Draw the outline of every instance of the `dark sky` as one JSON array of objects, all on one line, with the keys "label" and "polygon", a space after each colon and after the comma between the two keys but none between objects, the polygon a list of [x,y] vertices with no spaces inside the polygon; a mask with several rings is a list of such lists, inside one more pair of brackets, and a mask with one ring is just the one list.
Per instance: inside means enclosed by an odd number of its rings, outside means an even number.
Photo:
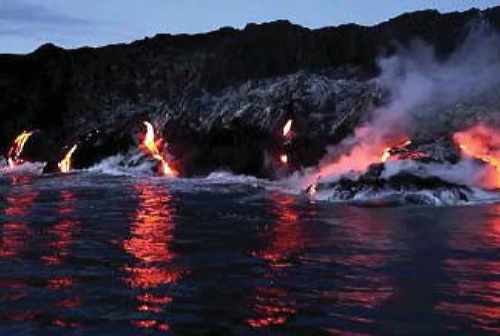
[{"label": "dark sky", "polygon": [[500,0],[478,0],[474,1],[444,0],[429,1],[419,0],[252,0],[13,0],[0,0],[0,53],[24,53],[32,51],[43,43],[50,42],[68,48],[73,48],[86,45],[95,46],[130,41],[161,33],[192,33],[209,31],[224,26],[243,27],[249,22],[261,22],[284,19],[312,28],[335,25],[353,22],[365,25],[372,25],[402,13],[416,10],[432,8],[445,12],[468,9],[473,7],[482,8],[500,5]]}]

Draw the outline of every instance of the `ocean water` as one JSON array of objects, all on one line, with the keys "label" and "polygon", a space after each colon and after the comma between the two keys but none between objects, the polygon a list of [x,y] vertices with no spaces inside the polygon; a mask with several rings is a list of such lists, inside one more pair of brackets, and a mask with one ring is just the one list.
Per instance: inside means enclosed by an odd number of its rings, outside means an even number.
[{"label": "ocean water", "polygon": [[402,206],[398,207],[373,207],[312,201],[267,182],[248,177],[215,174],[205,179],[171,179],[142,176],[112,176],[96,172],[81,172],[67,175],[32,176],[8,175],[0,176],[0,335],[347,335],[428,334],[484,335],[500,333],[500,204],[445,207]]}]

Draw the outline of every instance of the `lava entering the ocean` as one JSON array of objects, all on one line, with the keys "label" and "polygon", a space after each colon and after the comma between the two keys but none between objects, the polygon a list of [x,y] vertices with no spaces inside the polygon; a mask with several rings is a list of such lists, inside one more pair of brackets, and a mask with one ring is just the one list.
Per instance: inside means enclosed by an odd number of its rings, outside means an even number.
[{"label": "lava entering the ocean", "polygon": [[24,148],[25,145],[29,138],[32,136],[33,132],[24,131],[19,135],[17,136],[9,150],[7,157],[8,163],[11,168],[12,168],[23,163],[23,161],[20,157]]},{"label": "lava entering the ocean", "polygon": [[147,130],[145,137],[143,141],[142,145],[146,152],[160,164],[160,173],[165,176],[177,176],[177,172],[169,165],[166,159],[160,152],[158,148],[159,143],[163,142],[162,138],[155,142],[155,135],[154,128],[151,123],[145,121],[144,124],[146,126]]},{"label": "lava entering the ocean", "polygon": [[410,140],[405,140],[405,141],[395,146],[387,147],[384,150],[382,155],[381,156],[380,161],[383,163],[387,162],[391,157],[392,156],[394,151],[400,148],[405,147],[411,144],[413,142]]},{"label": "lava entering the ocean", "polygon": [[355,130],[354,141],[354,145],[347,143],[351,148],[349,152],[335,157],[334,161],[321,162],[318,173],[306,179],[305,188],[316,181],[319,176],[327,178],[333,176],[338,176],[352,171],[361,172],[365,171],[369,166],[375,163],[382,163],[387,161],[391,156],[394,149],[408,144],[408,137],[404,135],[380,136],[372,126],[361,127]]},{"label": "lava entering the ocean", "polygon": [[62,173],[68,173],[71,169],[71,159],[73,154],[76,150],[78,146],[79,145],[74,145],[67,153],[62,161],[59,162],[58,165],[59,168]]},{"label": "lava entering the ocean", "polygon": [[489,188],[500,188],[500,136],[497,130],[483,124],[478,124],[464,131],[456,132],[453,136],[453,140],[460,148],[464,155],[480,160],[488,164],[492,168],[485,171],[481,179],[482,186]]}]

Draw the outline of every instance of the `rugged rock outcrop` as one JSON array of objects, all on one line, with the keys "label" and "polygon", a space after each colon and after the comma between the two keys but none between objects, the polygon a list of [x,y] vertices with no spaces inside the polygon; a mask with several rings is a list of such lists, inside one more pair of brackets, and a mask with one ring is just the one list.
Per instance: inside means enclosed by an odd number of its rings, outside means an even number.
[{"label": "rugged rock outcrop", "polygon": [[438,177],[430,176],[422,176],[404,171],[388,176],[384,176],[384,164],[375,164],[370,167],[366,173],[355,178],[344,177],[337,181],[332,183],[319,184],[315,189],[320,192],[327,190],[329,200],[334,201],[338,201],[359,202],[365,205],[381,206],[411,204],[428,205],[440,205],[464,203],[471,201],[474,197],[473,190],[467,186],[448,182]]},{"label": "rugged rock outcrop", "polygon": [[290,167],[313,165],[323,156],[326,144],[337,143],[384,98],[383,90],[370,80],[377,74],[376,57],[393,53],[397,45],[406,45],[417,39],[422,39],[435,48],[439,57],[445,58],[464,40],[469,22],[483,19],[500,30],[500,6],[485,11],[473,10],[442,15],[435,11],[424,11],[403,15],[373,27],[364,27],[352,24],[336,27],[312,30],[283,21],[258,25],[250,24],[242,30],[224,28],[211,33],[195,35],[160,35],[126,45],[116,45],[94,49],[64,50],[52,45],[45,45],[29,55],[0,55],[0,132],[0,150],[5,152],[12,138],[22,129],[38,129],[37,141],[32,141],[26,149],[28,158],[50,162],[52,167],[72,143],[81,143],[74,159],[77,167],[89,166],[107,156],[126,151],[136,144],[142,119],[152,120],[165,136],[182,172],[187,175],[203,173],[212,169],[226,167],[236,172],[270,176],[274,173],[274,156],[285,146],[279,138],[279,132],[287,116],[296,119],[294,142],[286,145],[291,158]]}]

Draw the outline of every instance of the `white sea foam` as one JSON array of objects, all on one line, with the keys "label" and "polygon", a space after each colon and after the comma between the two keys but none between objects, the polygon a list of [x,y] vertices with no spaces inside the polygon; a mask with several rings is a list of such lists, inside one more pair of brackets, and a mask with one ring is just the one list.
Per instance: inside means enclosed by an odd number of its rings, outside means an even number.
[{"label": "white sea foam", "polygon": [[144,156],[140,153],[134,153],[136,154],[125,155],[119,154],[105,159],[90,168],[83,170],[87,172],[98,173],[115,176],[153,176],[156,162],[149,160],[143,160]]},{"label": "white sea foam", "polygon": [[[418,204],[434,206],[447,206],[497,202],[500,201],[500,193],[475,188],[473,179],[467,180],[468,172],[477,168],[475,162],[464,160],[455,165],[434,163],[428,164],[421,163],[409,160],[391,161],[387,163],[381,177],[387,179],[399,173],[406,172],[421,177],[438,177],[448,182],[470,187],[451,189],[443,187],[432,190],[409,190],[405,191],[388,189],[376,190],[369,187],[362,189],[354,195],[335,187],[327,189],[321,188],[311,199],[317,201],[322,201],[335,203],[344,202],[369,205],[374,204],[396,205],[407,204]],[[297,174],[281,180],[273,181],[252,176],[234,174],[228,171],[215,171],[204,177],[184,178],[168,178],[156,176],[155,171],[155,162],[144,158],[141,154],[133,153],[128,155],[118,155],[107,158],[98,164],[79,173],[87,173],[129,177],[141,179],[146,178],[152,183],[166,184],[169,188],[183,192],[209,192],[230,193],[242,188],[274,192],[279,192],[296,195],[305,194],[302,182],[303,175]],[[331,180],[330,183],[341,177],[348,177],[356,181],[359,174],[349,173]]]},{"label": "white sea foam", "polygon": [[6,164],[0,165],[0,175],[42,175],[43,171],[46,164],[45,162],[25,162],[25,163],[11,167]]}]

